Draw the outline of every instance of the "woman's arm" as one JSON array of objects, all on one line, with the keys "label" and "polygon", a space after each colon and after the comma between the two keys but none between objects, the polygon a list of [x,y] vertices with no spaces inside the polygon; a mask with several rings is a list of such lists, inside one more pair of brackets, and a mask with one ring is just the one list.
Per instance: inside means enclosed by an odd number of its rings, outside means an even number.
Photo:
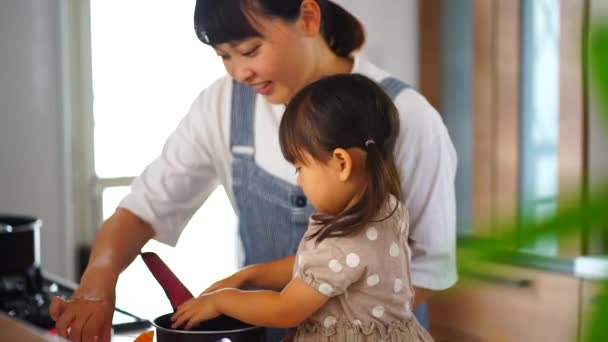
[{"label": "woman's arm", "polygon": [[51,317],[56,321],[58,334],[63,337],[68,337],[68,328],[72,329],[69,334],[70,339],[87,341],[92,340],[98,335],[100,341],[109,341],[112,318],[115,302],[115,288],[119,274],[134,260],[142,246],[153,236],[154,232],[149,225],[130,212],[124,209],[118,209],[102,226],[95,240],[88,265],[80,281],[79,287],[74,293],[71,300],[67,301],[55,297],[50,308]]},{"label": "woman's arm", "polygon": [[282,292],[266,291],[245,291],[234,289],[223,289],[210,294],[202,296],[181,305],[173,318],[173,327],[179,327],[186,324],[186,330],[198,323],[224,314],[250,324],[269,327],[284,328],[296,326],[309,317],[330,299],[296,277],[288,284]]}]

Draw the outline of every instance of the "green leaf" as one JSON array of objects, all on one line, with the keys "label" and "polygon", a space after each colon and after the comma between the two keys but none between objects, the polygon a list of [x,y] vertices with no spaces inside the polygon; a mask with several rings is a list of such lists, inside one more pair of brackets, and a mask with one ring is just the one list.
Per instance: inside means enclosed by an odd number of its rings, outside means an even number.
[{"label": "green leaf", "polygon": [[605,318],[608,317],[608,283],[604,283],[600,295],[598,295],[592,303],[592,316],[593,318],[590,329],[587,333],[586,340],[590,342],[603,342],[608,341],[608,325]]},{"label": "green leaf", "polygon": [[605,123],[608,124],[608,23],[603,22],[593,26],[590,31],[589,44],[589,77],[593,87],[592,92],[598,99],[601,109],[602,114],[604,115]]}]

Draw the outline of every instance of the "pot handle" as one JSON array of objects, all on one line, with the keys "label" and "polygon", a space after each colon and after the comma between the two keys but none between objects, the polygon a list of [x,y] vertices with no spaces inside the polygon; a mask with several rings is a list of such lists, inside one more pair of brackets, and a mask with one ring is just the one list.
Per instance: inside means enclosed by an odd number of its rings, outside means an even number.
[{"label": "pot handle", "polygon": [[186,301],[194,297],[191,293],[156,253],[150,252],[139,253],[148,268],[163,289],[172,306],[173,310],[176,311],[179,306]]}]

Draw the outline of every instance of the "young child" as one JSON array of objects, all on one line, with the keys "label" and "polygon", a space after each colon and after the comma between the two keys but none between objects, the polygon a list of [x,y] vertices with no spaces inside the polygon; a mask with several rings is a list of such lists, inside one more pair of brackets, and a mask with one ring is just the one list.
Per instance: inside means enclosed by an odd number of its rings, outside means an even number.
[{"label": "young child", "polygon": [[[224,314],[254,325],[283,328],[297,326],[294,341],[432,341],[432,337],[417,322],[412,312],[414,295],[410,275],[410,250],[408,246],[408,214],[401,204],[400,181],[392,154],[399,129],[398,113],[391,100],[375,82],[359,74],[343,74],[324,78],[305,87],[288,104],[280,125],[280,143],[284,157],[296,167],[298,183],[317,211],[310,219],[309,227],[301,241],[296,255],[265,264],[252,265],[213,285],[197,298],[183,304],[173,316],[174,326],[190,328],[197,323]],[[282,292],[270,291],[242,291],[246,288],[282,288]]]}]

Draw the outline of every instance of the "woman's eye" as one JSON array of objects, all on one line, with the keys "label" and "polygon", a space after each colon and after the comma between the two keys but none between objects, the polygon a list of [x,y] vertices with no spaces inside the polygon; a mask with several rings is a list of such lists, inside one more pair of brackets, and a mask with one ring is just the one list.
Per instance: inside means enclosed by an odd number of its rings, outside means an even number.
[{"label": "woman's eye", "polygon": [[254,56],[258,49],[259,49],[260,45],[258,45],[256,46],[250,50],[242,54],[245,56],[249,57]]}]

